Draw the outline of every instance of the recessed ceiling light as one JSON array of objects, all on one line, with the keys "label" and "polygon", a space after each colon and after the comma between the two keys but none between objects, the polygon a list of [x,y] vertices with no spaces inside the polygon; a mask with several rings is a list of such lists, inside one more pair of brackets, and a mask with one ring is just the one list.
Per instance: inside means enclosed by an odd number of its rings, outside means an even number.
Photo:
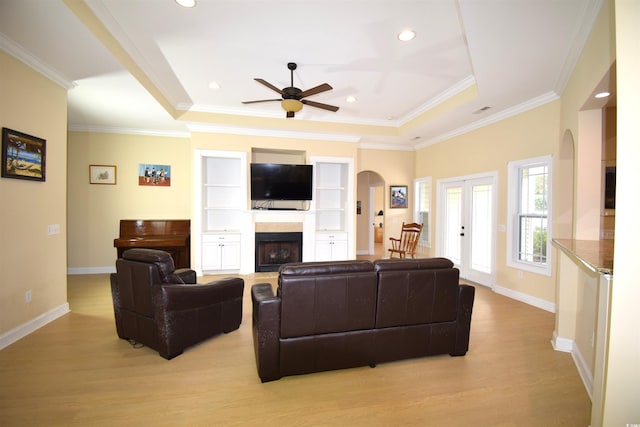
[{"label": "recessed ceiling light", "polygon": [[600,92],[595,95],[595,98],[599,99],[601,98],[605,98],[611,95],[610,94],[609,92]]},{"label": "recessed ceiling light", "polygon": [[413,30],[406,29],[408,30],[406,30],[401,31],[398,35],[398,39],[402,41],[409,41],[415,38],[416,34]]},{"label": "recessed ceiling light", "polygon": [[346,99],[346,100],[348,103],[352,103],[356,101],[356,98],[353,96],[348,96]]},{"label": "recessed ceiling light", "polygon": [[209,86],[210,88],[215,90],[220,89],[220,85],[216,82],[213,82],[213,81],[209,83]]},{"label": "recessed ceiling light", "polygon": [[186,8],[190,8],[195,7],[196,3],[196,0],[175,0],[177,4],[181,6]]}]

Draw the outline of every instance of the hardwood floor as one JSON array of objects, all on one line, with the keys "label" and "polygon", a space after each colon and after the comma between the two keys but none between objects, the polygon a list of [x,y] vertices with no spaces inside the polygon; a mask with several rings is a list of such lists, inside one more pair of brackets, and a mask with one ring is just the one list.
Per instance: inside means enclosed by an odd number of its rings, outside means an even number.
[{"label": "hardwood floor", "polygon": [[554,351],[549,343],[555,320],[553,314],[513,301],[478,285],[472,321],[470,349],[465,357],[441,356],[381,364],[373,369],[367,367],[284,378],[278,381],[262,384],[256,373],[251,328],[250,285],[259,282],[276,283],[274,272],[245,276],[245,301],[243,322],[239,330],[210,339],[168,362],[148,348],[135,349],[116,336],[107,275],[69,276],[67,293],[72,312],[0,351],[0,426],[95,426],[132,425],[177,426],[188,425],[247,426],[585,426],[589,425],[590,401],[570,355]]}]

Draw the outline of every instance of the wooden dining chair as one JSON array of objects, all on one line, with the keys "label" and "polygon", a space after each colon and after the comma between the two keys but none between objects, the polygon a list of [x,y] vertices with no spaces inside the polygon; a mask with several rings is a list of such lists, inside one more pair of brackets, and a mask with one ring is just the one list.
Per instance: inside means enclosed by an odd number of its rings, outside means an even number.
[{"label": "wooden dining chair", "polygon": [[400,258],[406,258],[407,254],[411,256],[411,258],[415,258],[415,253],[419,239],[423,226],[422,224],[414,223],[405,224],[403,221],[400,238],[396,238],[390,237],[390,239],[392,246],[389,250],[390,254],[390,258],[394,258],[394,254],[398,254]]}]

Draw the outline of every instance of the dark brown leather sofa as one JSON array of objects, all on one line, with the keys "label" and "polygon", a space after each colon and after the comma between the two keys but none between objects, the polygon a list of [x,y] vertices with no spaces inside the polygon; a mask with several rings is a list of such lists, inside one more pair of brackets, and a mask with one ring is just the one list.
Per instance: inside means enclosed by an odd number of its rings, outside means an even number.
[{"label": "dark brown leather sofa", "polygon": [[244,286],[244,279],[231,277],[200,285],[196,284],[196,272],[189,269],[175,270],[172,257],[168,252],[151,249],[135,248],[124,251],[122,258],[116,261],[116,273],[111,275],[111,286],[117,334],[120,338],[144,345],[158,351],[163,358],[170,359],[181,354],[186,348],[218,334],[230,332],[239,328],[242,318],[242,305]]},{"label": "dark brown leather sofa", "polygon": [[362,366],[374,366],[378,363],[438,354],[465,355],[468,349],[470,325],[475,292],[475,287],[459,284],[459,272],[448,259],[441,258],[424,259],[391,259],[374,261],[351,261],[286,264],[280,268],[276,295],[269,284],[255,284],[252,289],[254,347],[258,374],[263,382],[275,380],[285,376]]}]

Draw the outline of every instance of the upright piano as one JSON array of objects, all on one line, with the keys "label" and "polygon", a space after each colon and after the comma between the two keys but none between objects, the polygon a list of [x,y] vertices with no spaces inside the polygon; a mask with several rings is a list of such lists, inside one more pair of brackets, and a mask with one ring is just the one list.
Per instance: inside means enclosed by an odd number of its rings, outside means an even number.
[{"label": "upright piano", "polygon": [[130,248],[146,248],[163,250],[171,254],[176,268],[190,268],[190,220],[136,220],[122,219],[120,223],[119,237],[114,240],[114,246],[117,250],[117,255],[120,259],[124,251]]}]

